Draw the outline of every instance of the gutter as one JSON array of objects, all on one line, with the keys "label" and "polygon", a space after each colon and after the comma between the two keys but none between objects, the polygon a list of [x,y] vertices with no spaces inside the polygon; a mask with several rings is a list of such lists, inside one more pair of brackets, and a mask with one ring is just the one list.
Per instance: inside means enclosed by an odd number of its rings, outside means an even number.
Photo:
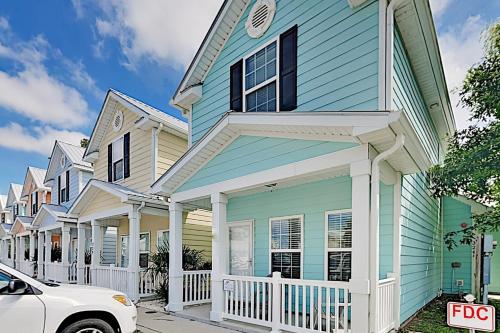
[{"label": "gutter", "polygon": [[370,268],[370,320],[371,332],[378,332],[377,324],[378,304],[378,297],[377,293],[379,277],[379,215],[380,193],[380,162],[384,161],[391,155],[403,147],[405,139],[404,134],[398,134],[396,137],[395,143],[388,149],[379,154],[373,159],[371,167],[371,182],[370,205],[370,262],[372,266]]}]

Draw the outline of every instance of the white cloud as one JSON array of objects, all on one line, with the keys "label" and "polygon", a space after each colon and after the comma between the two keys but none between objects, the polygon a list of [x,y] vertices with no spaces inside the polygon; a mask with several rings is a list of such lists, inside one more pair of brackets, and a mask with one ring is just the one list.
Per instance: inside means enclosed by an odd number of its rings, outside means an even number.
[{"label": "white cloud", "polygon": [[36,127],[32,129],[33,134],[26,128],[23,127],[17,123],[11,123],[4,127],[0,127],[0,146],[10,149],[38,153],[46,156],[50,155],[55,140],[59,140],[77,145],[79,145],[81,139],[88,137],[84,134],[76,131],[58,130],[48,126],[42,127]]},{"label": "white cloud", "polygon": [[82,18],[84,15],[84,11],[83,4],[81,0],[71,0],[73,6],[76,14],[77,18]]},{"label": "white cloud", "polygon": [[468,119],[470,115],[469,111],[457,105],[459,101],[459,98],[457,90],[461,85],[468,69],[481,60],[483,53],[482,44],[480,38],[482,32],[487,28],[488,23],[479,16],[469,16],[464,24],[452,26],[440,33],[438,37],[442,56],[446,79],[454,112],[457,125],[459,129],[465,128],[468,124]]},{"label": "white cloud", "polygon": [[436,18],[440,17],[449,6],[454,0],[430,0],[430,4],[431,8],[434,18]]},{"label": "white cloud", "polygon": [[5,30],[9,30],[10,28],[9,22],[6,17],[0,16],[0,29]]},{"label": "white cloud", "polygon": [[163,64],[167,63],[175,67],[183,67],[187,65],[195,53],[222,3],[222,0],[185,0],[181,1],[169,0],[151,0],[147,1],[131,0],[104,0],[98,2],[104,15],[96,20],[96,28],[100,38],[114,38],[120,43],[122,51],[126,58],[128,67],[134,69],[138,62],[142,60],[154,61]]}]

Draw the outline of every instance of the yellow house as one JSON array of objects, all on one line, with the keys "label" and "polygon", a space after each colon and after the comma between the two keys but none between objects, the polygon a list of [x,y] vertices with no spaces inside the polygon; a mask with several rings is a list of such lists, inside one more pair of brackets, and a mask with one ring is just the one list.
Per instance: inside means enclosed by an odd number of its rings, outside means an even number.
[{"label": "yellow house", "polygon": [[[157,251],[157,246],[168,239],[169,225],[169,204],[164,198],[150,194],[150,186],[184,154],[188,145],[188,133],[187,124],[167,114],[115,90],[109,90],[89,141],[84,157],[84,161],[92,163],[94,170],[94,178],[90,180],[70,208],[68,214],[78,219],[78,282],[121,290],[135,300],[144,295],[149,295],[153,292],[155,281],[145,270],[150,262],[151,255]],[[184,244],[195,249],[202,250],[208,259],[211,255],[211,216],[209,212],[196,210],[189,213],[184,213]]]}]

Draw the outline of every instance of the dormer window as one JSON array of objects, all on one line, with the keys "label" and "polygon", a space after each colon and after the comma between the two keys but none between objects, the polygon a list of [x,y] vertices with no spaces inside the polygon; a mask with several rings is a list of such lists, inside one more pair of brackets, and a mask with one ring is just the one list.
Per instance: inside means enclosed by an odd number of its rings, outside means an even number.
[{"label": "dormer window", "polygon": [[130,146],[130,133],[128,133],[108,145],[108,181],[113,182],[121,180],[130,176],[130,164],[129,160]]}]

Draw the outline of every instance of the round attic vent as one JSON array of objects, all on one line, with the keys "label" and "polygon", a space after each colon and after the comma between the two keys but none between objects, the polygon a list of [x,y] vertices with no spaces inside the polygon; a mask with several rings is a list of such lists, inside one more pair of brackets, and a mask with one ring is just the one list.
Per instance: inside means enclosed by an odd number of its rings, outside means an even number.
[{"label": "round attic vent", "polygon": [[121,129],[123,122],[123,113],[120,111],[118,109],[115,113],[113,120],[113,129],[116,133],[117,132]]},{"label": "round attic vent", "polygon": [[276,9],[276,5],[275,0],[257,0],[250,12],[248,18],[246,22],[246,27],[248,35],[253,38],[258,38],[262,36],[267,30],[270,26],[274,17]]},{"label": "round attic vent", "polygon": [[63,169],[65,167],[66,161],[65,155],[62,155],[60,161],[60,165]]}]

